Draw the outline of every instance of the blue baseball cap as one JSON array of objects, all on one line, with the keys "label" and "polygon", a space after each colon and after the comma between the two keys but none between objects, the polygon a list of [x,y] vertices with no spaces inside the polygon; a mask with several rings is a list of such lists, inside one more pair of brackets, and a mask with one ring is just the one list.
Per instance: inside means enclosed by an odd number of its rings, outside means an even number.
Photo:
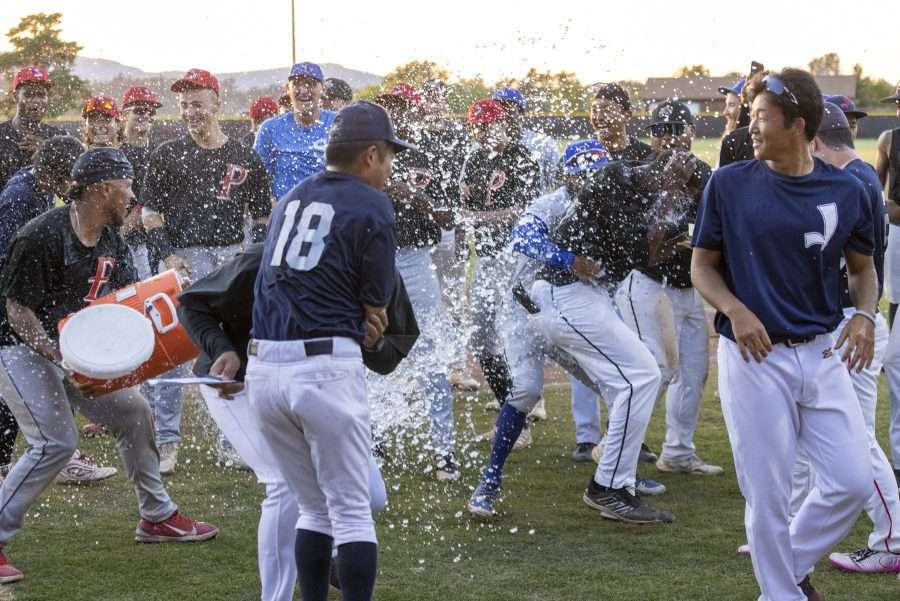
[{"label": "blue baseball cap", "polygon": [[501,87],[493,93],[491,98],[494,100],[504,102],[511,102],[515,104],[523,111],[525,111],[527,107],[527,103],[523,95],[518,90],[507,87]]},{"label": "blue baseball cap", "polygon": [[746,79],[741,79],[730,88],[726,87],[722,87],[718,88],[719,93],[723,95],[727,95],[733,93],[739,96],[741,95],[742,90],[746,83]]},{"label": "blue baseball cap", "polygon": [[300,77],[305,77],[314,79],[320,82],[324,82],[324,75],[320,66],[314,63],[308,62],[303,62],[293,65],[290,72],[289,79]]},{"label": "blue baseball cap", "polygon": [[388,114],[382,106],[368,101],[357,101],[347,105],[338,112],[331,127],[328,144],[336,144],[354,142],[365,142],[386,141],[392,144],[398,153],[408,149],[417,150],[416,146],[397,138],[392,122]]},{"label": "blue baseball cap", "polygon": [[594,170],[598,169],[610,161],[609,155],[607,150],[603,144],[597,140],[592,139],[576,141],[565,148],[562,160],[565,173],[571,175],[577,174],[589,170]]},{"label": "blue baseball cap", "polygon": [[832,103],[838,106],[845,115],[858,118],[862,118],[868,116],[868,113],[856,109],[855,104],[852,99],[847,96],[841,95],[827,95],[823,97],[823,101]]},{"label": "blue baseball cap", "polygon": [[823,101],[823,118],[816,133],[820,133],[837,130],[849,130],[850,126],[847,118],[843,110],[838,105],[828,101]]}]

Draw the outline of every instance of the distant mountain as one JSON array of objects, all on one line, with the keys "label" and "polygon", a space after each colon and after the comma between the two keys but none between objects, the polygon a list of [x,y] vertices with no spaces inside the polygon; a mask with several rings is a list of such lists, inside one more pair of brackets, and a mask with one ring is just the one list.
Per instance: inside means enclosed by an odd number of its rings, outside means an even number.
[{"label": "distant mountain", "polygon": [[[184,71],[148,72],[110,60],[78,56],[73,69],[75,75],[91,82],[98,83],[107,82],[118,76],[137,79],[154,79],[162,77],[164,79],[174,79],[181,75]],[[236,90],[246,90],[252,88],[264,88],[274,85],[280,85],[286,81],[290,67],[289,65],[282,68],[228,73],[214,73],[220,80],[233,79]],[[349,69],[337,64],[320,63],[326,77],[335,77],[346,80],[355,91],[367,86],[380,84],[383,78],[381,76],[359,70]],[[195,65],[188,65],[185,69],[189,68]]]}]

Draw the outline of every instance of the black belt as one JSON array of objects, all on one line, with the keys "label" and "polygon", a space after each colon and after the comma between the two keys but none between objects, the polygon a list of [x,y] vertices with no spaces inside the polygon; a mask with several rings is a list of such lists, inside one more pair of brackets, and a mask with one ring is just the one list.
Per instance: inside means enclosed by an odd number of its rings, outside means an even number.
[{"label": "black belt", "polygon": [[[328,339],[321,339],[305,341],[303,343],[306,357],[333,354],[333,339]],[[248,346],[248,355],[257,356],[258,354],[259,341],[255,340],[251,340]]]},{"label": "black belt", "polygon": [[816,335],[811,335],[807,336],[789,336],[772,339],[772,344],[783,344],[788,347],[793,348],[812,341],[818,336]]}]

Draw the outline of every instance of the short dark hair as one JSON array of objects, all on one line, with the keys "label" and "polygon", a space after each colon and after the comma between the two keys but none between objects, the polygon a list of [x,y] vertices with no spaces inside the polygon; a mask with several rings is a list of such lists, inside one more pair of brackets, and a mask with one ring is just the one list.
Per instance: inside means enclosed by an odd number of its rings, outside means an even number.
[{"label": "short dark hair", "polygon": [[[815,137],[822,119],[824,108],[821,91],[812,75],[806,71],[794,68],[786,68],[779,72],[772,73],[767,71],[756,74],[748,83],[748,98],[751,103],[757,95],[768,92],[777,106],[781,109],[785,119],[785,127],[789,126],[799,118],[803,118],[805,123],[804,132],[808,141],[812,141]],[[770,73],[778,77],[797,100],[796,104],[787,95],[777,95],[767,91],[765,79]]]},{"label": "short dark hair", "polygon": [[620,105],[624,111],[631,112],[632,108],[628,92],[617,83],[612,82],[610,83],[603,83],[597,84],[594,88],[595,94],[593,99],[604,99],[612,101]]},{"label": "short dark hair", "polygon": [[71,136],[63,135],[51,137],[43,141],[34,154],[32,160],[35,167],[40,171],[55,177],[70,177],[73,166],[80,155],[84,152],[84,148],[79,140]]},{"label": "short dark hair", "polygon": [[355,163],[365,150],[374,145],[378,153],[379,158],[384,158],[388,148],[388,143],[382,140],[376,141],[363,141],[332,143],[327,144],[325,151],[326,164],[332,166],[345,168],[350,167]]},{"label": "short dark hair", "polygon": [[849,129],[831,129],[818,132],[816,136],[823,144],[835,150],[843,150],[846,148],[854,148],[854,144],[852,135]]}]

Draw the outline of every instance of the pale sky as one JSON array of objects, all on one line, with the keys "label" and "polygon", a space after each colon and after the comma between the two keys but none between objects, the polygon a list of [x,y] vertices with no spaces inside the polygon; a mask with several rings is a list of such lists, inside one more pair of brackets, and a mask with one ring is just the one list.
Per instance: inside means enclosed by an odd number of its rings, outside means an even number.
[{"label": "pale sky", "polygon": [[[896,82],[900,77],[900,36],[895,34],[900,8],[895,0],[812,1],[758,0],[701,3],[670,0],[588,0],[583,2],[488,0],[389,0],[297,1],[297,59],[335,63],[380,74],[412,59],[432,59],[459,76],[481,75],[490,83],[502,76],[522,76],[530,65],[542,69],[574,71],[585,84],[601,80],[671,75],[679,65],[704,63],[714,74],[747,69],[752,58],[771,66],[805,66],[810,58],[835,50],[841,56],[843,72],[850,73],[854,63],[862,63],[866,72]],[[0,32],[5,33],[21,16],[35,12],[63,12],[63,38],[80,42],[85,56],[106,58],[149,71],[180,70],[196,67],[225,72],[277,67],[290,64],[290,0],[127,0],[96,2],[85,0],[0,0]],[[0,49],[9,49],[3,36]]]}]

